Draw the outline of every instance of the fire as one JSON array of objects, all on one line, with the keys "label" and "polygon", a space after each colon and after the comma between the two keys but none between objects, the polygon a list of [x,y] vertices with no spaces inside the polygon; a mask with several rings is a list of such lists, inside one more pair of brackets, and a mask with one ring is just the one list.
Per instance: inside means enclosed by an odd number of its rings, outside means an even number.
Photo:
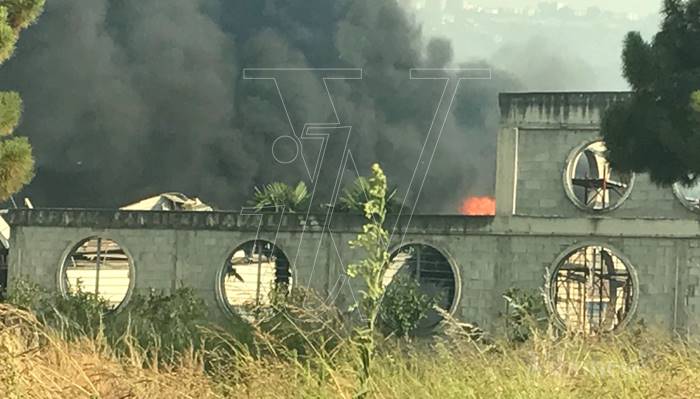
[{"label": "fire", "polygon": [[491,216],[495,215],[496,206],[495,202],[495,198],[486,196],[484,197],[469,197],[463,200],[460,209],[460,214],[470,216]]}]

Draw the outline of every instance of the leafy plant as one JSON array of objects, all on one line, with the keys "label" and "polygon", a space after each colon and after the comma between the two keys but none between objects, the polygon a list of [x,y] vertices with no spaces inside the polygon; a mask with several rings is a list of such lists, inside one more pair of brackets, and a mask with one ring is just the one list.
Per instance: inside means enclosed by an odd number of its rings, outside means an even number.
[{"label": "leafy plant", "polygon": [[40,307],[42,303],[46,302],[47,298],[50,294],[43,288],[37,284],[21,278],[14,281],[3,294],[4,302],[8,303],[23,310],[30,311],[35,311]]},{"label": "leafy plant", "polygon": [[239,318],[219,327],[209,324],[205,319],[204,303],[190,288],[182,287],[169,294],[153,290],[146,295],[137,293],[132,296],[127,307],[116,313],[107,300],[93,293],[84,291],[80,285],[74,290],[66,294],[49,292],[36,284],[22,280],[14,282],[6,297],[6,302],[13,306],[33,313],[43,325],[58,333],[62,339],[73,341],[83,338],[98,340],[100,344],[108,345],[117,355],[126,357],[137,363],[142,361],[154,364],[177,364],[181,359],[197,350],[214,353],[212,346],[230,347],[227,342],[222,343],[220,338],[224,336],[241,347],[250,346],[253,342],[250,325]]},{"label": "leafy plant", "polygon": [[503,296],[506,301],[506,310],[505,314],[506,328],[506,334],[509,340],[515,342],[524,342],[530,339],[534,332],[538,331],[544,328],[548,325],[548,316],[543,293],[538,290],[532,291],[527,291],[515,288],[511,288],[505,292]]},{"label": "leafy plant", "polygon": [[[110,321],[110,329],[127,337],[133,341],[127,343],[127,348],[131,345],[147,350],[152,357],[157,357],[167,362],[172,362],[178,354],[198,344],[199,332],[199,326],[203,324],[205,314],[203,301],[197,297],[192,289],[187,287],[180,287],[171,294],[166,294],[160,291],[151,290],[148,295],[137,294],[132,297],[128,307]],[[112,333],[110,339],[117,342],[119,337]]]},{"label": "leafy plant", "polygon": [[381,322],[381,328],[387,336],[391,334],[401,337],[407,337],[415,331],[421,321],[426,318],[430,310],[439,303],[439,298],[429,296],[421,292],[419,282],[407,273],[399,273],[388,286],[382,300],[379,315]]},{"label": "leafy plant", "polygon": [[83,336],[96,337],[102,334],[103,330],[104,318],[112,308],[109,302],[105,299],[93,293],[84,291],[79,285],[76,291],[63,295],[58,294],[53,297],[53,302],[49,309],[45,310],[41,318],[46,324],[55,328],[67,339],[75,339]]},{"label": "leafy plant", "polygon": [[275,213],[283,210],[286,212],[298,212],[303,211],[308,204],[310,196],[305,182],[300,182],[294,187],[285,183],[276,182],[268,184],[261,188],[255,186],[253,197],[249,204],[259,211],[274,209]]},{"label": "leafy plant", "polygon": [[[344,189],[338,200],[338,204],[335,209],[342,212],[357,212],[364,213],[364,205],[369,199],[369,195],[370,185],[369,180],[365,177],[357,177],[352,184]],[[387,213],[392,214],[397,213],[404,208],[400,199],[396,196],[397,188],[386,191],[385,202]]]},{"label": "leafy plant", "polygon": [[387,190],[387,184],[386,177],[379,164],[374,164],[371,169],[372,175],[368,180],[367,200],[363,209],[366,222],[357,238],[349,243],[351,247],[363,249],[367,257],[358,263],[352,264],[348,266],[347,272],[350,277],[360,277],[364,282],[365,290],[360,293],[360,300],[358,306],[361,314],[365,319],[364,324],[355,328],[354,341],[360,353],[360,360],[358,372],[360,384],[358,390],[357,397],[364,397],[369,391],[369,382],[371,374],[371,365],[375,350],[375,343],[374,336],[376,328],[376,323],[382,297],[384,293],[383,277],[388,265],[390,256],[387,250],[389,242],[389,234],[383,227],[387,212],[386,206]]},{"label": "leafy plant", "polygon": [[38,285],[24,280],[17,280],[12,286],[7,295],[7,302],[21,309],[28,310],[35,314],[38,320],[61,333],[64,339],[72,340],[82,336],[95,337],[102,333],[103,323],[103,317],[112,309],[108,301],[93,293],[84,291],[79,281],[75,290],[65,294],[49,292]]},{"label": "leafy plant", "polygon": [[328,304],[312,290],[305,288],[295,287],[287,292],[286,287],[277,286],[271,290],[271,305],[264,310],[264,316],[259,319],[256,325],[276,345],[281,345],[285,351],[293,358],[309,359],[314,358],[332,358],[347,338],[342,316],[336,307]]}]

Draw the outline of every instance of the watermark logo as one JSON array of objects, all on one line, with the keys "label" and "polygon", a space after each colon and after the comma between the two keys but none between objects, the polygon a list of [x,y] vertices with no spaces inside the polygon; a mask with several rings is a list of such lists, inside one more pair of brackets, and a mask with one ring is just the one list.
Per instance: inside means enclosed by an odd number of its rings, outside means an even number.
[{"label": "watermark logo", "polygon": [[[348,169],[357,175],[361,175],[349,145],[353,129],[352,122],[340,119],[328,82],[334,80],[363,80],[363,70],[359,68],[247,68],[243,70],[243,80],[268,80],[276,88],[289,129],[278,136],[272,143],[271,156],[281,168],[296,162],[302,163],[311,187],[310,196],[292,265],[295,271],[302,260],[300,256],[304,253],[304,276],[298,276],[309,287],[313,287],[313,280],[324,265],[319,264],[323,250],[330,251],[340,266],[334,281],[328,281],[328,301],[334,301],[345,286],[349,289],[350,295],[355,302],[355,294],[350,286],[346,272],[347,263],[341,254],[342,243],[337,242],[338,234],[334,234],[331,224],[335,207],[342,189],[343,175]],[[405,243],[405,229],[400,228],[399,219],[405,228],[410,225],[437,149],[461,84],[465,80],[490,80],[492,75],[489,68],[445,69],[416,68],[410,70],[407,79],[407,85],[412,80],[432,80],[442,85],[442,92],[435,107],[432,121],[420,148],[404,198],[401,209],[393,226],[389,226],[390,241],[399,247]],[[312,74],[320,79],[332,113],[332,121],[304,121],[299,127],[293,122],[302,119],[290,113],[290,102],[295,98],[287,96],[286,84],[297,77]],[[334,182],[330,189],[319,190],[321,173],[334,175]],[[319,148],[315,160],[305,156],[307,147]],[[309,228],[314,228],[313,242],[309,242]],[[320,204],[325,204],[325,213],[319,214]],[[279,234],[279,225],[274,238],[276,244]],[[308,256],[310,247],[314,249],[313,257]],[[260,236],[261,223],[255,238]],[[251,215],[251,209],[246,209],[245,213]]]}]

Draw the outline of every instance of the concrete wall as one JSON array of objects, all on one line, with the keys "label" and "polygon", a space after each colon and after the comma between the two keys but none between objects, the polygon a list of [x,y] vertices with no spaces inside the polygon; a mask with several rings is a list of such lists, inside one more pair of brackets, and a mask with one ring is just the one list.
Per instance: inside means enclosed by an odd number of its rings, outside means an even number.
[{"label": "concrete wall", "polygon": [[[700,310],[700,240],[700,225],[697,221],[645,220],[613,220],[609,218],[543,218],[539,217],[481,218],[414,216],[410,226],[403,223],[393,243],[394,249],[401,243],[421,243],[433,246],[445,254],[457,270],[458,302],[453,311],[457,318],[495,330],[503,324],[500,313],[504,308],[503,292],[510,287],[541,289],[545,284],[545,274],[559,255],[579,245],[609,245],[627,258],[638,275],[639,283],[638,309],[633,317],[669,332],[695,330]],[[11,279],[27,278],[51,289],[58,289],[58,273],[64,257],[80,240],[97,235],[113,239],[123,246],[134,262],[134,291],[145,292],[152,288],[170,290],[182,283],[194,288],[209,306],[211,318],[220,320],[226,316],[217,293],[218,275],[231,251],[240,244],[256,237],[276,242],[292,262],[294,281],[324,294],[337,294],[331,292],[346,265],[360,258],[360,253],[349,248],[348,243],[360,228],[363,220],[353,217],[335,217],[326,230],[316,221],[306,225],[299,216],[282,218],[268,214],[259,234],[253,219],[232,213],[178,213],[59,210],[15,210],[8,217],[13,227],[10,258]],[[337,303],[344,308],[354,301],[346,284],[337,296]]]},{"label": "concrete wall", "polygon": [[[49,222],[45,226],[39,227],[15,225],[12,237],[13,250],[9,262],[10,286],[13,280],[26,279],[38,283],[51,290],[59,289],[60,268],[64,260],[76,245],[87,238],[98,236],[116,241],[132,259],[134,266],[133,284],[134,292],[146,293],[152,289],[170,291],[183,284],[194,289],[209,306],[213,318],[217,319],[223,316],[217,289],[219,274],[232,253],[239,245],[256,238],[273,242],[293,261],[293,279],[321,293],[327,292],[340,270],[340,261],[333,251],[329,234],[322,236],[311,228],[306,234],[308,238],[300,241],[301,231],[275,232],[279,222],[274,222],[274,226],[265,226],[257,233],[255,220],[252,226],[239,226],[240,230],[223,230],[191,227],[188,214],[163,215],[169,217],[176,216],[175,223],[149,220],[147,226],[142,224],[139,228],[129,228],[127,223],[104,223],[93,219],[93,223],[84,223],[89,217],[85,213],[61,211],[62,219],[80,220],[81,227]],[[336,242],[345,243],[355,236],[345,233],[332,234]],[[345,245],[340,245],[338,253],[341,257],[352,251]],[[107,217],[114,212],[90,212]],[[313,268],[313,262],[324,267]],[[43,215],[53,213],[49,211],[37,213]],[[234,220],[239,215],[231,214]]]},{"label": "concrete wall", "polygon": [[[521,94],[501,94],[502,126],[499,141],[499,160],[498,187],[502,181],[506,185],[497,191],[497,202],[503,202],[499,214],[512,214],[528,216],[573,217],[587,217],[592,211],[579,209],[566,194],[563,178],[569,156],[579,147],[600,138],[599,124],[601,112],[612,103],[626,97],[625,93],[519,93]],[[675,195],[671,187],[663,188],[651,183],[646,174],[637,174],[629,197],[616,209],[605,212],[593,212],[597,215],[614,218],[641,218],[698,219],[698,215],[685,207]],[[513,186],[512,191],[503,191],[508,186]]]},{"label": "concrete wall", "polygon": [[[575,206],[565,191],[563,177],[569,155],[583,145],[599,138],[598,131],[574,130],[540,130],[520,129],[518,136],[518,169],[515,214],[535,216],[584,217],[592,213]],[[616,209],[602,213],[604,216],[618,218],[670,218],[674,219],[697,218],[696,214],[686,208],[675,195],[671,187],[665,188],[657,186],[651,182],[646,174],[636,174],[634,180],[630,196]]]}]

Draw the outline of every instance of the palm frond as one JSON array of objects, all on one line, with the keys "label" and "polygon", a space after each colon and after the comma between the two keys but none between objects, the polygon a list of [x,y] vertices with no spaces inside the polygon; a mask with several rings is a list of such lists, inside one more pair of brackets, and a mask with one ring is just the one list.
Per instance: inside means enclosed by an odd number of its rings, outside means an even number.
[{"label": "palm frond", "polygon": [[[369,180],[365,177],[360,176],[356,179],[349,186],[344,189],[342,194],[339,198],[336,206],[336,210],[343,212],[363,213],[364,204],[368,201],[369,195]],[[398,213],[403,207],[402,200],[396,196],[398,190],[397,186],[387,190],[386,201],[387,212],[391,214]]]},{"label": "palm frond", "polygon": [[307,204],[309,197],[307,186],[302,180],[294,187],[282,182],[274,182],[261,187],[255,187],[252,200],[249,201],[249,205],[253,206],[257,211],[292,212],[297,212],[302,211]]}]

